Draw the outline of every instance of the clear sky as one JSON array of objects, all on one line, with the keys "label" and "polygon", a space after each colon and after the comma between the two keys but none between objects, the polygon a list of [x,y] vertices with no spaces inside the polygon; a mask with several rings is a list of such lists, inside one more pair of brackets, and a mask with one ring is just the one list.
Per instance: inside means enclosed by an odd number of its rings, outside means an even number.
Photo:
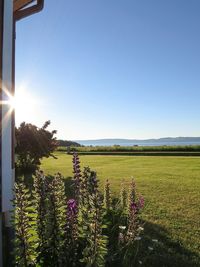
[{"label": "clear sky", "polygon": [[17,23],[16,58],[16,88],[17,92],[23,87],[31,102],[32,108],[26,107],[24,111],[17,112],[17,125],[22,119],[40,126],[47,120],[51,120],[52,128],[58,130],[58,137],[65,139],[129,138],[154,138],[172,136],[200,136],[200,0],[61,0],[57,1],[46,0],[44,10],[40,13],[21,21]]}]

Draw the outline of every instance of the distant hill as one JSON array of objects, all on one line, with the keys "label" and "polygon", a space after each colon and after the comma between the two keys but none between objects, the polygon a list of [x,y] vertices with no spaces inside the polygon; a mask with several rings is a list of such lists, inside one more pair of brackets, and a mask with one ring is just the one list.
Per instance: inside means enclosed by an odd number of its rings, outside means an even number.
[{"label": "distant hill", "polygon": [[79,147],[82,146],[78,143],[74,141],[64,140],[57,140],[58,144],[58,146],[62,146],[67,147],[71,146],[75,147]]},{"label": "distant hill", "polygon": [[115,145],[126,146],[132,146],[136,145],[141,146],[150,146],[169,145],[200,145],[200,137],[165,137],[167,138],[153,139],[147,139],[143,140],[133,139],[106,139],[86,140],[76,140],[75,142],[85,146],[111,146]]}]

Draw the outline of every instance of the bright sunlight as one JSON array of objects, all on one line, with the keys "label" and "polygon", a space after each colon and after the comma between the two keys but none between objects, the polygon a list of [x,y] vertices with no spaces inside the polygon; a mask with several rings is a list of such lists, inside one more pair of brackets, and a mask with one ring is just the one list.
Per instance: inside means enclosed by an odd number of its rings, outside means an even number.
[{"label": "bright sunlight", "polygon": [[21,87],[16,90],[15,95],[14,97],[10,97],[9,103],[10,103],[11,108],[15,110],[16,121],[20,122],[24,121],[28,121],[34,114],[36,109],[37,103],[36,99],[34,98],[26,88]]}]

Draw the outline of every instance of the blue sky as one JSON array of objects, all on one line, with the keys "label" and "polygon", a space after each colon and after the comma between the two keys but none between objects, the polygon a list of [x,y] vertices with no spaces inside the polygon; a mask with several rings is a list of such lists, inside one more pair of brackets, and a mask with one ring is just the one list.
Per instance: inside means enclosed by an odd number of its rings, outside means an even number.
[{"label": "blue sky", "polygon": [[123,138],[153,138],[171,136],[200,136],[200,109],[199,105],[200,93],[200,0],[194,0],[136,0],[66,0],[52,1],[46,0],[44,11],[17,23],[16,58],[16,91],[24,85],[31,98],[38,100],[30,114],[25,110],[17,119],[17,124],[23,120],[34,123],[39,126],[46,120],[50,119],[52,123],[52,128],[58,130],[58,137],[66,139]]}]

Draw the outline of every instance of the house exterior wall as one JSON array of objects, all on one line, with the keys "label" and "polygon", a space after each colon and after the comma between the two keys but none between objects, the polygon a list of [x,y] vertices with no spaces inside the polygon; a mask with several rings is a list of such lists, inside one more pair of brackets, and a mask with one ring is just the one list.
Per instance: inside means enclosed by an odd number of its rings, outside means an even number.
[{"label": "house exterior wall", "polygon": [[5,256],[3,260],[4,255],[3,250],[4,245],[3,244],[2,229],[10,226],[10,211],[12,207],[11,199],[13,199],[13,189],[14,171],[12,168],[12,113],[9,106],[1,103],[8,100],[8,94],[5,92],[12,93],[13,89],[12,81],[13,77],[13,73],[12,69],[13,65],[13,22],[13,0],[0,0],[0,102],[0,123],[0,266],[4,266],[6,260]]},{"label": "house exterior wall", "polygon": [[[1,120],[1,161],[2,187],[1,185],[2,190],[1,194],[2,198],[2,210],[5,214],[6,218],[9,213],[8,211],[12,209],[12,204],[10,200],[13,198],[13,186],[14,172],[12,168],[12,114],[11,109],[9,105],[2,105]],[[2,65],[2,88],[1,97],[3,102],[9,100],[8,94],[12,94],[13,89],[12,84],[12,69],[13,55],[12,57],[13,49],[13,0],[4,0],[3,3],[4,7],[3,22],[3,28]]]}]

